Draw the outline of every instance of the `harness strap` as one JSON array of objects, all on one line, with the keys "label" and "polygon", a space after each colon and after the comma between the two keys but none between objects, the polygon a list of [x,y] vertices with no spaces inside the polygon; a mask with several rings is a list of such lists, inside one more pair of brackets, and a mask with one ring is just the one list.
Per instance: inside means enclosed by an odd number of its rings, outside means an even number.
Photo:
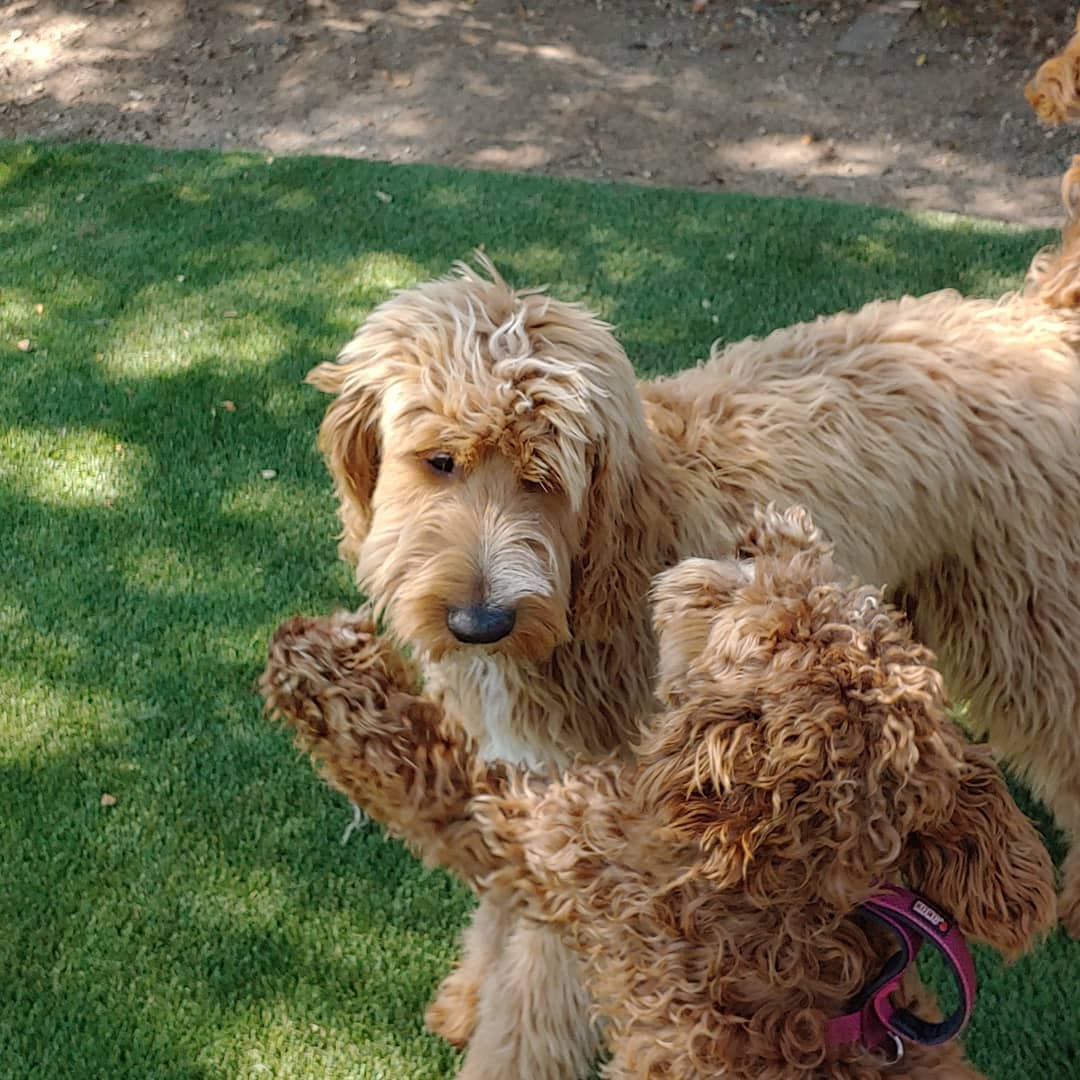
[{"label": "harness strap", "polygon": [[[902,1052],[901,1039],[927,1046],[941,1044],[957,1036],[969,1022],[976,995],[976,976],[973,962],[962,935],[952,921],[915,892],[897,886],[885,885],[879,893],[860,904],[860,909],[890,930],[898,941],[899,951],[892,956],[876,979],[860,996],[860,1006],[853,1011],[829,1021],[826,1030],[826,1046],[833,1047],[857,1041],[868,1051],[875,1051],[892,1036],[898,1051]],[[938,1023],[922,1019],[906,1009],[894,1007],[891,997],[925,941],[942,954],[953,973],[961,998],[958,1009]]]}]

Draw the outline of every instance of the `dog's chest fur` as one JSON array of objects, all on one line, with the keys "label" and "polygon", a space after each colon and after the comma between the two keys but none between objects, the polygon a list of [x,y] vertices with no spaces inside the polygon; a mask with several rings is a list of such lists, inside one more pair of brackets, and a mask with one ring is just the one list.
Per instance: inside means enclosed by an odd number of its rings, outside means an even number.
[{"label": "dog's chest fur", "polygon": [[[476,740],[481,757],[489,761],[502,760],[536,769],[552,762],[552,749],[541,745],[536,732],[531,730],[527,718],[532,712],[534,704],[523,682],[518,666],[500,656],[479,652],[453,655],[427,666],[425,673],[428,689],[440,697],[444,706]],[[561,728],[560,717],[552,717],[554,730]]]},{"label": "dog's chest fur", "polygon": [[633,637],[619,647],[577,642],[558,650],[545,665],[521,664],[506,656],[470,651],[457,652],[425,665],[425,688],[476,741],[480,756],[488,760],[504,760],[536,770],[566,767],[579,755],[592,759],[628,746],[642,719],[652,709],[651,680],[652,663],[649,636],[644,645],[633,650]]}]

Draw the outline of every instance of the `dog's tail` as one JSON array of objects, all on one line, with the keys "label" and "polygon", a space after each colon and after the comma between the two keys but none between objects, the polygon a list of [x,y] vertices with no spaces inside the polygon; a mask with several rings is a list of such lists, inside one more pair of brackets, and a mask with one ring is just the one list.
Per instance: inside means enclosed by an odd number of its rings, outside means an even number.
[{"label": "dog's tail", "polygon": [[1027,275],[1028,291],[1049,306],[1060,309],[1080,309],[1080,155],[1076,155],[1062,180],[1061,190],[1065,216],[1060,246],[1040,251],[1033,260]]},{"label": "dog's tail", "polygon": [[1039,68],[1035,76],[1026,85],[1024,91],[1027,101],[1040,119],[1050,124],[1059,124],[1080,118],[1080,15],[1078,15],[1075,32],[1061,52],[1044,62]]}]

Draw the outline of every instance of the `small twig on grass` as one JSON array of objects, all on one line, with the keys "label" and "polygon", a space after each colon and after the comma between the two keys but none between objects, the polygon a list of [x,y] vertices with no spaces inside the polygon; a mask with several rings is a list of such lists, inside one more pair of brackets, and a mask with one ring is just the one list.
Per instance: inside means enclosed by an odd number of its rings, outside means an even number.
[{"label": "small twig on grass", "polygon": [[366,813],[356,804],[352,802],[352,818],[346,827],[339,842],[343,845],[347,844],[353,832],[358,828],[367,823],[370,819]]}]

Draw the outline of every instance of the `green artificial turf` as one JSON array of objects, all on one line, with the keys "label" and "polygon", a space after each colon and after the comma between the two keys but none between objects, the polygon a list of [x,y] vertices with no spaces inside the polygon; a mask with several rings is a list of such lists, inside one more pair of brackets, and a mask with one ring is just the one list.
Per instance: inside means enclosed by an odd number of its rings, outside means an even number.
[{"label": "green artificial turf", "polygon": [[[909,215],[807,201],[777,201],[325,159],[161,152],[119,147],[0,144],[0,1069],[2,1077],[449,1077],[457,1056],[422,1030],[422,1008],[449,963],[470,899],[448,876],[423,870],[370,825],[341,846],[348,810],[263,718],[253,688],[269,633],[282,616],[355,603],[348,571],[336,561],[334,498],[313,441],[325,401],[301,379],[314,363],[332,357],[368,310],[392,289],[437,274],[481,244],[515,284],[549,283],[560,297],[583,300],[610,319],[642,373],[669,371],[703,356],[714,336],[732,339],[877,297],[949,286],[988,296],[1016,283],[1046,234],[938,215]],[[968,1043],[973,1060],[997,1080],[1080,1076],[1080,948],[1060,935],[1009,969],[980,952],[983,989]]]}]

